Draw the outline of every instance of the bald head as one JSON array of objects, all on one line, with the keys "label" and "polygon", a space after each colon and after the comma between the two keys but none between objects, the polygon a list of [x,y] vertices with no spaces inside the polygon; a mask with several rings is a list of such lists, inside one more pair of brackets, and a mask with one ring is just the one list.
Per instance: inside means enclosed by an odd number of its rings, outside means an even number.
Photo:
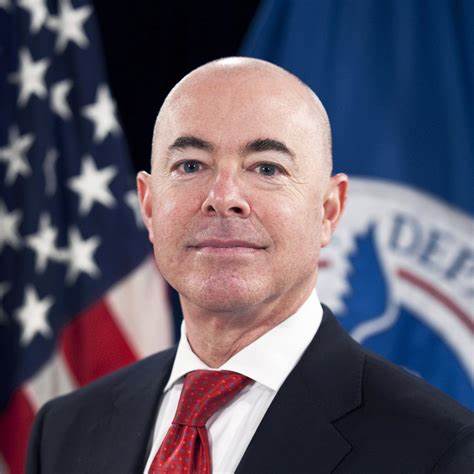
[{"label": "bald head", "polygon": [[318,143],[316,157],[321,163],[328,177],[332,172],[332,152],[330,123],[325,109],[318,97],[306,84],[294,75],[282,68],[266,61],[244,57],[229,57],[210,62],[192,71],[176,84],[166,98],[158,114],[153,132],[152,153],[152,167],[158,152],[162,128],[175,120],[176,112],[184,113],[194,105],[197,98],[204,97],[221,104],[221,109],[229,106],[223,115],[228,119],[232,110],[227,96],[240,94],[242,102],[246,101],[250,106],[255,108],[254,113],[258,113],[257,104],[261,107],[267,102],[279,102],[289,116],[297,114],[300,121],[304,123],[308,134],[307,141],[312,144]]}]

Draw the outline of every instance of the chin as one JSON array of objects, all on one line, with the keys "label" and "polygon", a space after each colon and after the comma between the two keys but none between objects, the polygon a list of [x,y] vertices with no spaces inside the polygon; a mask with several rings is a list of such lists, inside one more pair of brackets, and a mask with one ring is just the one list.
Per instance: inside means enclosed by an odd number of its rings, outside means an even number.
[{"label": "chin", "polygon": [[264,285],[260,278],[243,278],[242,275],[227,276],[221,275],[217,275],[206,278],[202,278],[197,281],[189,280],[189,278],[184,286],[177,291],[198,306],[204,307],[211,311],[233,312],[245,309],[259,303],[265,299],[266,295],[265,291],[266,285]]}]

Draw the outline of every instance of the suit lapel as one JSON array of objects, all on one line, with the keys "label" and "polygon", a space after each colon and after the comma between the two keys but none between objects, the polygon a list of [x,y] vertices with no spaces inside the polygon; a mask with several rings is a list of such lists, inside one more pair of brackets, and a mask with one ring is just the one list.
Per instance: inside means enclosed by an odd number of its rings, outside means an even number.
[{"label": "suit lapel", "polygon": [[90,442],[94,453],[94,467],[93,472],[138,472],[143,470],[145,464],[147,447],[152,432],[161,395],[170,372],[175,355],[177,349],[173,348],[141,362],[141,366],[122,379],[112,391],[113,405],[92,429]]},{"label": "suit lapel", "polygon": [[236,471],[237,474],[259,472],[286,473],[311,472],[317,469],[317,473],[330,473],[351,450],[351,446],[335,428],[332,422],[361,405],[361,387],[364,355],[325,306],[323,320],[315,337],[296,366],[280,389],[259,426],[246,451]]}]

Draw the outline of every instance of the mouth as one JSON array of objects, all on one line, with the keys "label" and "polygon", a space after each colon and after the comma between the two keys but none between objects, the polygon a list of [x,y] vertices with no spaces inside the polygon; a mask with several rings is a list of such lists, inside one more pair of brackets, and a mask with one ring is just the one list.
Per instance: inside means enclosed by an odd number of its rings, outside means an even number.
[{"label": "mouth", "polygon": [[251,242],[246,240],[240,240],[208,239],[195,243],[197,244],[190,246],[198,252],[202,253],[218,255],[240,255],[253,254],[260,250],[266,249],[265,247],[255,242]]},{"label": "mouth", "polygon": [[201,247],[193,247],[192,249],[199,254],[205,255],[228,256],[237,256],[254,255],[263,249],[259,248],[245,247],[238,246],[226,247],[222,247],[205,246]]},{"label": "mouth", "polygon": [[254,255],[258,252],[265,249],[264,247],[252,242],[237,240],[226,240],[228,241],[212,239],[200,242],[196,245],[192,246],[191,249],[202,255],[231,256],[239,256]]}]

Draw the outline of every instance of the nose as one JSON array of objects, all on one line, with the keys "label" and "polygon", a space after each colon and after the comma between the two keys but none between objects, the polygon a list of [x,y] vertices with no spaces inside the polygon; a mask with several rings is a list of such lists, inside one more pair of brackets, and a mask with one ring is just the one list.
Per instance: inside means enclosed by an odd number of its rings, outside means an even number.
[{"label": "nose", "polygon": [[204,214],[208,216],[231,217],[240,217],[247,218],[250,214],[250,206],[241,189],[238,179],[232,171],[228,169],[220,171],[213,182],[205,200],[202,205],[201,209]]}]

